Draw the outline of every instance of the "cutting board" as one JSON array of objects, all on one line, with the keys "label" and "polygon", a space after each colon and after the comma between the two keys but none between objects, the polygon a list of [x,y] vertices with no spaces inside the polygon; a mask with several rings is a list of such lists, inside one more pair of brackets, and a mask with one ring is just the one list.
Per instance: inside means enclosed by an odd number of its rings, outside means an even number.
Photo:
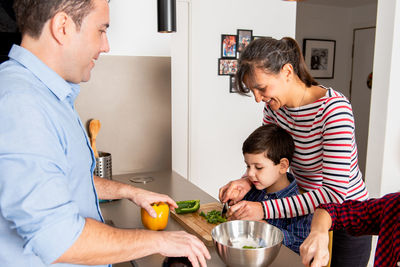
[{"label": "cutting board", "polygon": [[202,210],[205,214],[206,213],[212,210],[216,210],[221,211],[222,209],[222,204],[218,202],[211,203],[201,204],[199,209],[197,212],[185,214],[176,214],[174,210],[171,210],[171,216],[190,233],[194,234],[198,237],[204,242],[206,246],[213,246],[211,234],[212,229],[218,224],[211,224],[207,222],[205,218],[199,215]]}]

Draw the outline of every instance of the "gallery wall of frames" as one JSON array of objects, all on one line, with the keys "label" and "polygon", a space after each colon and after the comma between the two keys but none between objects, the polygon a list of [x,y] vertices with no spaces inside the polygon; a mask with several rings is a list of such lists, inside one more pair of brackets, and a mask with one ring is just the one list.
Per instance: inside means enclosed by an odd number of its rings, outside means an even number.
[{"label": "gallery wall of frames", "polygon": [[221,34],[221,56],[218,60],[218,75],[223,76],[228,76],[230,80],[230,93],[237,93],[235,82],[235,75],[237,70],[238,60],[240,58],[240,54],[249,43],[253,40],[264,37],[269,38],[265,36],[253,36],[253,30],[243,29],[237,29],[237,34]]}]

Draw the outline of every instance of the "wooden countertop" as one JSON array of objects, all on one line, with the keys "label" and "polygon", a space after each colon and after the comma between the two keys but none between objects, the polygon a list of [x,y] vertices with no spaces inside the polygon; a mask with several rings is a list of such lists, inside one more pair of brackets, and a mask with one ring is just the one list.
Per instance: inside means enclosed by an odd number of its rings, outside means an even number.
[{"label": "wooden countertop", "polygon": [[[173,171],[159,171],[161,172],[137,173],[112,176],[114,180],[130,184],[138,187],[155,192],[166,194],[176,200],[200,199],[201,203],[208,203],[218,201],[212,197],[195,185],[191,183]],[[101,204],[100,205],[103,216],[106,221],[111,220],[116,227],[123,228],[143,228],[140,217],[140,208],[128,200],[118,200]],[[290,250],[283,245],[278,256],[270,266],[273,267],[302,267],[300,256]],[[139,267],[161,267],[165,257],[159,254],[155,254],[139,259],[135,260]],[[209,267],[221,267],[225,266],[217,254],[214,247],[208,247],[212,258],[207,263]],[[166,230],[184,230],[174,219],[170,217]],[[134,183],[129,180],[132,178],[139,178],[151,177],[153,181],[145,184],[141,183]],[[129,263],[113,265],[116,267],[130,266]]]}]

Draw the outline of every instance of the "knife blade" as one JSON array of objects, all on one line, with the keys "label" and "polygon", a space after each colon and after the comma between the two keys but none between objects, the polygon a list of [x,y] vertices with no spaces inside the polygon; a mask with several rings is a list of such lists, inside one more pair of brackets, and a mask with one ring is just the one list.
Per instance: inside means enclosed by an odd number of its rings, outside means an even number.
[{"label": "knife blade", "polygon": [[223,207],[221,212],[221,216],[222,218],[226,218],[226,214],[228,210],[228,202],[224,202],[226,203],[223,203]]}]

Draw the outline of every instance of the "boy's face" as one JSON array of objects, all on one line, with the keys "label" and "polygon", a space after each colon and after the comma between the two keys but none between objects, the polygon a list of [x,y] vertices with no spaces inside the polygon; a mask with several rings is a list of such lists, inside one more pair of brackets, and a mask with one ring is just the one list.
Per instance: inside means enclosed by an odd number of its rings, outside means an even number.
[{"label": "boy's face", "polygon": [[250,180],[258,190],[267,189],[268,192],[275,192],[281,190],[281,186],[285,181],[288,164],[282,164],[282,161],[287,159],[282,159],[280,163],[275,165],[274,162],[267,158],[264,153],[254,154],[245,153],[244,157],[247,168],[246,174]]}]

